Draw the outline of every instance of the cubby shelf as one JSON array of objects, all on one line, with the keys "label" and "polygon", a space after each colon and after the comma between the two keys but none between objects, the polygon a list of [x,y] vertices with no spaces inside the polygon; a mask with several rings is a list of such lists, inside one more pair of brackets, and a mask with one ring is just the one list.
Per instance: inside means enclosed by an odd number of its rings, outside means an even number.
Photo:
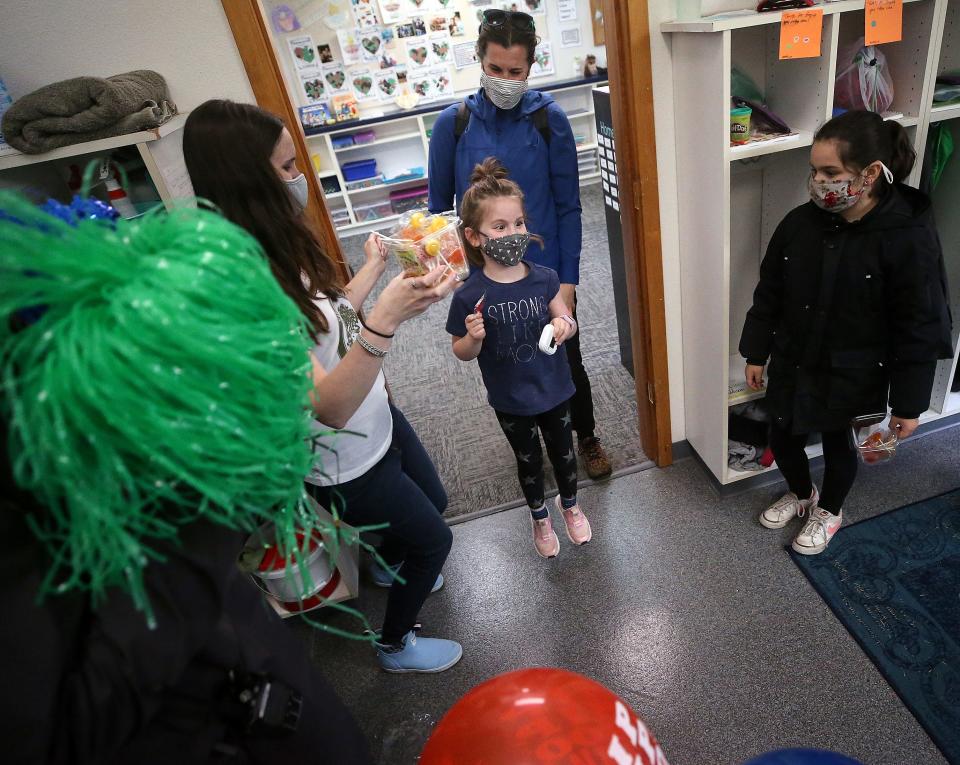
[{"label": "cubby shelf", "polygon": [[[748,479],[759,473],[732,470],[728,464],[728,413],[731,405],[764,395],[740,390],[731,401],[730,386],[742,383],[744,362],[737,353],[740,331],[756,285],[763,254],[777,224],[789,210],[805,201],[810,147],[816,130],[832,116],[838,53],[864,33],[864,1],[847,0],[823,5],[823,32],[820,56],[797,60],[779,60],[779,13],[735,15],[669,22],[660,29],[671,34],[676,129],[680,266],[683,321],[684,406],[686,438],[721,486]],[[960,104],[931,108],[936,74],[960,68],[960,0],[908,0],[904,0],[902,41],[880,46],[887,59],[895,91],[889,115],[905,126],[919,157],[908,183],[919,184],[929,125],[960,116]],[[732,147],[729,142],[730,72],[735,67],[759,85],[768,104],[798,135]],[[947,268],[954,314],[960,315],[960,191],[960,159],[955,158],[946,168],[933,197]],[[960,394],[948,393],[958,365],[956,359],[939,363],[930,409],[921,420],[926,423],[960,411]],[[819,445],[807,450],[812,457],[820,453]]]},{"label": "cubby shelf", "polygon": [[[340,164],[348,159],[376,158],[378,171],[387,176],[397,175],[411,167],[426,167],[429,149],[430,132],[441,109],[449,104],[440,103],[411,111],[375,117],[351,123],[343,123],[332,128],[313,129],[306,137],[319,176],[336,178],[341,191],[324,196],[328,202],[336,201],[349,214],[349,222],[337,225],[337,231],[353,233],[376,230],[393,220],[395,216],[358,221],[355,206],[388,195],[389,191],[427,182],[426,176],[390,184],[383,184],[357,189],[347,189]],[[576,80],[544,88],[566,112],[581,133],[586,131],[587,121],[594,117],[591,90],[605,82],[594,80]],[[592,127],[585,137],[589,142],[577,147],[578,159],[581,165],[581,183],[593,182],[600,177],[597,168],[596,145]],[[366,143],[335,148],[331,139],[373,129],[377,139]]]}]

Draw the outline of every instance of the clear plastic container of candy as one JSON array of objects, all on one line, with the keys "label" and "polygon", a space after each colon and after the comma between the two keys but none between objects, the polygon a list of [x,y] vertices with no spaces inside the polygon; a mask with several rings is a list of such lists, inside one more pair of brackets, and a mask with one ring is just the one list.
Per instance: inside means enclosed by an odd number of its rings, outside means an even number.
[{"label": "clear plastic container of candy", "polygon": [[441,264],[462,279],[468,275],[469,271],[459,227],[461,222],[453,211],[434,215],[420,208],[404,214],[399,223],[388,235],[380,238],[388,252],[393,252],[407,276],[421,276]]},{"label": "clear plastic container of candy", "polygon": [[889,415],[884,413],[855,417],[851,423],[851,433],[854,446],[863,464],[872,465],[892,460],[895,455],[898,442],[898,435],[889,428]]}]

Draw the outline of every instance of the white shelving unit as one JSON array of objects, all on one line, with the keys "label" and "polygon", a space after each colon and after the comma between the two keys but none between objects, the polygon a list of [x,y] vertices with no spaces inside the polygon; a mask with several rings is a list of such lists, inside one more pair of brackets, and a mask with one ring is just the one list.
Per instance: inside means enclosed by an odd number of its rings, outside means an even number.
[{"label": "white shelving unit", "polygon": [[192,197],[193,193],[182,155],[182,130],[187,115],[177,115],[156,129],[67,146],[40,154],[24,154],[16,151],[6,152],[0,157],[0,188],[27,189],[66,201],[71,196],[65,181],[64,165],[76,164],[83,168],[91,159],[110,155],[119,149],[135,146],[144,164],[148,177],[155,189],[157,198],[168,205],[176,198]]},{"label": "white shelving unit", "polygon": [[[305,137],[320,181],[335,178],[339,191],[324,195],[339,233],[357,234],[387,228],[399,218],[389,208],[389,192],[427,183],[426,175],[430,133],[440,111],[449,104],[438,104],[435,110],[412,114],[398,113],[388,119],[364,120],[344,124],[334,129]],[[574,134],[583,138],[577,149],[581,184],[596,182],[599,178],[597,147],[595,141],[594,112],[589,91],[601,83],[589,81],[546,89],[568,115]],[[411,167],[422,167],[425,175],[411,180],[348,190],[341,166],[347,162],[367,158],[376,158],[378,172],[389,178]],[[339,136],[354,135],[368,130],[375,131],[376,140],[335,149],[333,139]],[[371,206],[380,216],[365,220],[363,216],[372,214]]]},{"label": "white shelving unit", "polygon": [[[672,34],[683,321],[686,438],[721,486],[759,475],[728,468],[728,407],[763,395],[742,391],[744,363],[737,351],[743,320],[751,303],[763,254],[777,224],[789,210],[807,200],[805,181],[814,132],[832,115],[838,48],[864,34],[864,0],[846,0],[823,5],[823,35],[819,58],[779,60],[779,12],[666,22],[660,29]],[[895,93],[890,116],[905,125],[919,155],[910,183],[919,183],[927,134],[931,123],[951,119],[960,130],[960,105],[931,108],[936,73],[960,68],[960,0],[904,0],[902,41],[881,46],[888,60]],[[734,66],[761,86],[771,109],[782,117],[797,134],[786,138],[731,147],[729,141],[730,74]],[[960,316],[960,169],[960,159],[953,158],[933,196],[951,282],[954,316]],[[948,393],[958,361],[940,363],[930,409],[921,420],[927,422],[960,412],[960,394]],[[819,445],[808,448],[810,457],[821,454]]]}]

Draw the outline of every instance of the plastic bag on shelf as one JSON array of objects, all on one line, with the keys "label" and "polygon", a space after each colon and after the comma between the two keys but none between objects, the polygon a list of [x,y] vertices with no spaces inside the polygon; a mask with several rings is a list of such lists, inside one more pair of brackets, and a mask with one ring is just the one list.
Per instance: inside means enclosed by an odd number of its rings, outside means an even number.
[{"label": "plastic bag on shelf", "polygon": [[838,51],[834,102],[836,106],[849,110],[865,109],[879,113],[887,112],[893,104],[894,88],[885,56],[879,48],[874,46],[864,46],[864,38],[862,37]]},{"label": "plastic bag on shelf", "polygon": [[760,103],[764,103],[764,95],[750,77],[739,70],[735,67],[731,68],[731,96],[740,98],[749,101]]}]

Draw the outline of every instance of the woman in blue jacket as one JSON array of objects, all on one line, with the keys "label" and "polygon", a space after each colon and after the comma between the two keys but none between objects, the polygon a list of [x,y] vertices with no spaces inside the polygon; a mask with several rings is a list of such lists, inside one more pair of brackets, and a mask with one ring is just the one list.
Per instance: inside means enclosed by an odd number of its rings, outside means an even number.
[{"label": "woman in blue jacket", "polygon": [[[474,167],[488,157],[496,157],[523,190],[530,222],[544,239],[544,247],[530,249],[526,259],[557,271],[561,294],[575,316],[581,242],[581,211],[576,146],[568,117],[550,95],[526,89],[538,39],[532,17],[524,13],[492,9],[484,12],[477,43],[477,53],[482,68],[480,89],[463,102],[444,109],[434,124],[429,153],[429,205],[431,212],[441,212],[459,205]],[[601,478],[611,473],[611,466],[595,434],[594,410],[590,383],[582,362],[578,334],[565,343],[576,390],[570,404],[573,423],[590,478]]]}]

